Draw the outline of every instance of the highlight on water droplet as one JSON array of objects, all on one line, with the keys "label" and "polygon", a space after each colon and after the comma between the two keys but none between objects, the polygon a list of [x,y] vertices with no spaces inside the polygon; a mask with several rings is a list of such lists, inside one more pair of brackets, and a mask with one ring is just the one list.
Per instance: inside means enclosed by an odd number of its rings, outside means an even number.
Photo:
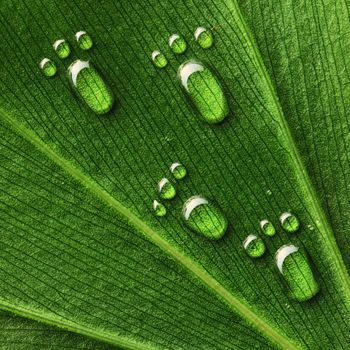
[{"label": "highlight on water droplet", "polygon": [[40,68],[45,76],[50,77],[54,76],[56,74],[57,70],[56,64],[54,62],[47,58],[43,58],[39,64]]},{"label": "highlight on water droplet", "polygon": [[160,51],[156,50],[157,51],[153,51],[152,56],[152,60],[155,66],[159,68],[162,68],[166,67],[168,62],[165,56]]},{"label": "highlight on water droplet", "polygon": [[165,206],[161,203],[156,200],[154,200],[153,203],[153,208],[156,216],[162,217],[166,215],[167,211]]},{"label": "highlight on water droplet", "polygon": [[158,184],[158,188],[159,196],[164,199],[170,199],[174,198],[176,194],[176,190],[172,183],[166,178],[162,178],[159,182]]},{"label": "highlight on water droplet", "polygon": [[114,98],[112,92],[101,76],[91,64],[87,61],[80,60],[78,59],[69,66],[68,71],[72,84],[83,101],[97,114],[105,114],[112,109],[114,102]]},{"label": "highlight on water droplet", "polygon": [[173,52],[177,54],[181,54],[185,52],[187,47],[187,46],[186,42],[183,37],[178,34],[174,34],[172,35],[171,35],[168,42],[170,47]]},{"label": "highlight on water droplet", "polygon": [[221,238],[225,233],[228,226],[228,222],[225,216],[219,207],[215,204],[204,197],[205,196],[197,195],[190,198],[184,203],[182,212],[186,225],[194,231],[212,240],[217,240]]},{"label": "highlight on water droplet", "polygon": [[206,49],[210,48],[213,44],[213,42],[214,42],[212,33],[204,27],[198,27],[195,32],[194,35],[195,39],[202,48]]},{"label": "highlight on water droplet", "polygon": [[182,179],[186,176],[187,172],[185,166],[178,162],[174,162],[170,167],[170,170],[174,177],[178,180]]},{"label": "highlight on water droplet", "polygon": [[181,84],[186,92],[204,120],[209,123],[212,124],[220,122],[225,119],[229,111],[227,102],[221,86],[214,74],[200,62],[193,60],[189,60],[181,65],[178,70],[178,76]]},{"label": "highlight on water droplet", "polygon": [[67,58],[70,54],[70,46],[68,42],[66,40],[62,39],[59,39],[54,42],[53,47],[57,54],[61,59]]},{"label": "highlight on water droplet", "polygon": [[243,243],[243,246],[247,254],[252,258],[256,258],[260,257],[265,253],[266,249],[264,241],[260,238],[255,235],[249,234]]},{"label": "highlight on water droplet", "polygon": [[260,227],[262,231],[266,236],[270,236],[270,237],[275,235],[276,231],[275,227],[274,226],[271,222],[266,219],[265,219],[261,221],[260,222]]},{"label": "highlight on water droplet", "polygon": [[302,302],[310,299],[317,294],[319,290],[319,286],[315,278],[308,260],[306,256],[299,248],[292,244],[287,244],[278,249],[275,255],[275,259],[278,270],[282,275],[289,289],[291,297],[296,300]]},{"label": "highlight on water droplet", "polygon": [[296,216],[288,212],[284,212],[286,213],[281,214],[280,219],[281,224],[284,230],[288,232],[293,233],[297,231],[299,229],[300,225],[299,221]]},{"label": "highlight on water droplet", "polygon": [[88,50],[93,46],[93,42],[91,38],[86,32],[87,31],[80,31],[75,34],[76,40],[81,50]]}]

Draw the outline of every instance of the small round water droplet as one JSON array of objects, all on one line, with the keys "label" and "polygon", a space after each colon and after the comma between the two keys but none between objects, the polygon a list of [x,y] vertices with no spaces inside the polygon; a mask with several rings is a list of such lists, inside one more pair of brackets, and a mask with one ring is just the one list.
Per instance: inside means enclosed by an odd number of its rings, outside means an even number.
[{"label": "small round water droplet", "polygon": [[265,219],[260,222],[260,227],[262,231],[266,236],[270,236],[270,237],[275,235],[276,231],[274,225],[266,219]]},{"label": "small round water droplet", "polygon": [[266,193],[267,195],[271,196],[272,195],[272,191],[271,190],[267,190]]},{"label": "small round water droplet", "polygon": [[90,36],[84,31],[80,31],[75,34],[75,35],[77,42],[81,50],[88,50],[93,46],[93,42]]},{"label": "small round water droplet", "polygon": [[164,199],[170,199],[174,198],[176,194],[176,190],[172,183],[166,178],[162,178],[158,184],[158,188],[159,196]]},{"label": "small round water droplet", "polygon": [[183,208],[183,217],[187,226],[196,232],[201,234],[208,238],[213,240],[217,240],[221,238],[225,233],[228,226],[228,222],[225,216],[219,207],[201,195],[197,195],[190,198],[184,203]]},{"label": "small round water droplet", "polygon": [[186,42],[183,37],[178,34],[174,34],[172,35],[171,35],[168,42],[170,47],[174,53],[179,54],[185,53],[187,46]]},{"label": "small round water droplet", "polygon": [[170,170],[174,177],[178,180],[182,179],[186,176],[187,172],[185,166],[178,162],[174,162],[170,167]]},{"label": "small round water droplet", "polygon": [[160,51],[156,50],[157,51],[153,51],[152,56],[152,60],[155,66],[159,68],[163,68],[166,67],[168,62],[165,56]]},{"label": "small round water droplet", "polygon": [[72,83],[82,100],[97,114],[104,114],[111,110],[114,103],[114,98],[110,89],[101,76],[89,62],[78,59],[71,64],[68,69],[68,72]]},{"label": "small round water droplet", "polygon": [[279,271],[281,273],[289,288],[290,294],[293,299],[300,301],[305,301],[310,299],[317,294],[319,290],[319,286],[315,278],[307,258],[303,252],[299,250],[299,248],[292,244],[282,246],[278,249],[275,255],[276,264]]},{"label": "small round water droplet", "polygon": [[40,63],[39,65],[45,76],[50,77],[55,75],[57,71],[57,68],[55,63],[49,59],[48,58],[44,58]]},{"label": "small round water droplet", "polygon": [[213,44],[214,41],[213,38],[211,31],[208,30],[204,27],[198,27],[195,32],[194,35],[195,39],[202,48],[206,49],[210,48]]},{"label": "small round water droplet", "polygon": [[67,58],[70,54],[70,48],[69,44],[66,40],[62,39],[59,39],[54,42],[53,47],[57,54],[61,59]]},{"label": "small round water droplet", "polygon": [[288,212],[284,212],[286,213],[281,214],[280,219],[281,224],[284,230],[288,232],[293,233],[297,231],[299,229],[300,225],[299,221],[296,216]]},{"label": "small round water droplet", "polygon": [[160,217],[165,216],[167,211],[165,206],[161,203],[156,200],[154,200],[153,203],[153,207],[155,214],[155,215]]},{"label": "small round water droplet", "polygon": [[178,77],[184,89],[199,112],[204,120],[209,123],[212,124],[220,122],[225,119],[229,111],[225,95],[219,82],[213,73],[200,62],[193,60],[189,60],[180,66],[178,70]]},{"label": "small round water droplet", "polygon": [[255,235],[248,235],[244,242],[243,241],[243,246],[246,252],[250,257],[255,258],[261,257],[265,252],[266,249],[264,241],[260,238]]}]

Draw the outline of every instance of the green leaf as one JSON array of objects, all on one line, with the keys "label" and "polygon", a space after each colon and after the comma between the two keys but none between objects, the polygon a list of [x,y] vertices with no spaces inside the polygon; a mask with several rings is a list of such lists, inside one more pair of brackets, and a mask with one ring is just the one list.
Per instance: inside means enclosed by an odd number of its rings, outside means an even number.
[{"label": "green leaf", "polygon": [[[21,330],[1,339],[2,344],[20,342],[32,347],[36,329],[41,329],[37,337],[51,347],[96,348],[150,349],[176,348],[193,349],[347,349],[349,344],[350,308],[349,248],[347,233],[348,212],[347,109],[349,91],[347,50],[350,44],[346,37],[349,26],[346,2],[325,1],[315,5],[311,0],[277,3],[265,0],[212,2],[134,1],[53,1],[33,0],[17,3],[6,0],[0,6],[1,63],[0,68],[0,178],[1,184],[0,307],[18,317],[0,320],[3,329],[12,323]],[[210,125],[201,120],[193,106],[185,97],[176,76],[179,65],[190,57],[200,60],[216,74],[223,85],[230,112],[228,118],[220,124]],[[303,304],[291,299],[275,266],[274,253],[280,246],[290,242],[302,247],[310,256],[320,288],[318,295]],[[90,59],[115,94],[115,108],[107,115],[97,116],[85,105],[69,82],[67,67],[76,58]],[[218,203],[229,221],[229,230],[221,240],[211,241],[185,228],[181,218],[181,207],[187,198],[200,193]],[[177,196],[166,204],[167,216],[155,217],[152,208],[157,183],[163,176],[170,177],[169,165],[178,160],[189,170],[186,178],[176,182]],[[247,235],[259,233],[259,222],[266,217],[276,226],[277,234],[265,239],[267,251],[262,258],[251,260],[241,245]],[[288,210],[296,214],[302,227],[296,234],[286,233],[278,223],[280,214]],[[192,37],[197,26],[211,28],[214,39],[214,46],[204,51]],[[183,55],[175,56],[167,45],[169,35],[181,33],[189,47]],[[68,59],[60,61],[52,47],[53,42],[62,37],[71,43],[72,52]],[[73,35],[80,30],[86,30],[95,44],[89,51],[80,51]],[[46,78],[37,66],[43,57],[51,58],[59,69],[54,77]],[[151,53],[158,49],[164,53],[170,63],[159,70],[151,63]]]}]

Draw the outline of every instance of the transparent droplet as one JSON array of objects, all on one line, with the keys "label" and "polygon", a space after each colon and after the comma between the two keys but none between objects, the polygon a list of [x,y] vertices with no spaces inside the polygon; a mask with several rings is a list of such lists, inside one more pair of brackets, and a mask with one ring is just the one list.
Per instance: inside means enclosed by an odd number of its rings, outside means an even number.
[{"label": "transparent droplet", "polygon": [[167,211],[165,206],[161,203],[156,200],[154,200],[153,203],[153,207],[155,214],[155,215],[160,217],[165,216]]},{"label": "transparent droplet", "polygon": [[93,46],[93,42],[90,36],[84,31],[80,31],[75,34],[75,35],[77,42],[81,50],[88,50]]},{"label": "transparent droplet", "polygon": [[260,227],[262,231],[266,236],[270,236],[270,237],[275,235],[276,231],[276,230],[273,224],[266,219],[265,219],[260,222]]},{"label": "transparent droplet", "polygon": [[219,82],[213,73],[200,62],[193,60],[189,60],[180,66],[178,70],[178,76],[181,84],[195,106],[204,120],[209,123],[212,124],[220,122],[227,116],[229,111],[225,95]]},{"label": "transparent droplet", "polygon": [[69,43],[65,40],[63,39],[59,39],[54,42],[53,47],[57,54],[61,59],[67,58],[70,54],[70,52],[71,52]]},{"label": "transparent droplet", "polygon": [[219,207],[201,195],[197,195],[190,198],[184,203],[183,208],[183,217],[187,226],[196,232],[201,234],[208,238],[213,240],[217,240],[221,238],[225,233],[228,226],[228,222],[225,216]]},{"label": "transparent droplet", "polygon": [[39,65],[44,75],[48,77],[54,76],[56,74],[57,70],[56,64],[54,62],[47,58],[43,58]]},{"label": "transparent droplet", "polygon": [[174,34],[170,36],[169,41],[169,45],[173,52],[177,54],[181,54],[185,52],[187,47],[187,46],[186,42],[183,37],[178,34]]},{"label": "transparent droplet", "polygon": [[284,212],[286,213],[281,214],[280,219],[281,224],[284,230],[288,232],[293,233],[297,231],[299,229],[300,225],[299,221],[296,216],[288,212]]},{"label": "transparent droplet", "polygon": [[211,31],[208,30],[204,27],[198,27],[195,32],[194,35],[195,39],[201,47],[205,49],[210,48],[213,44],[214,41],[213,38]]},{"label": "transparent droplet", "polygon": [[178,162],[174,162],[170,167],[170,170],[174,177],[179,180],[184,178],[186,176],[187,172],[185,166]]},{"label": "transparent droplet", "polygon": [[319,290],[319,286],[315,278],[306,255],[293,244],[289,244],[283,246],[276,251],[275,258],[277,267],[287,284],[292,298],[299,301],[305,301],[310,299],[317,294]]},{"label": "transparent droplet", "polygon": [[111,110],[114,103],[114,98],[110,89],[101,76],[89,62],[78,59],[71,64],[68,69],[69,75],[72,83],[82,100],[97,114],[104,114]]},{"label": "transparent droplet", "polygon": [[164,199],[170,199],[174,198],[176,194],[176,190],[172,183],[166,178],[162,178],[158,184],[158,188],[159,196]]},{"label": "transparent droplet", "polygon": [[255,235],[251,235],[253,234],[247,236],[243,243],[243,246],[246,252],[250,257],[255,258],[261,257],[265,252],[266,249],[264,241],[260,238]]},{"label": "transparent droplet", "polygon": [[152,56],[152,60],[155,66],[159,68],[165,68],[168,62],[165,56],[160,51],[156,50],[157,51],[153,51]]}]

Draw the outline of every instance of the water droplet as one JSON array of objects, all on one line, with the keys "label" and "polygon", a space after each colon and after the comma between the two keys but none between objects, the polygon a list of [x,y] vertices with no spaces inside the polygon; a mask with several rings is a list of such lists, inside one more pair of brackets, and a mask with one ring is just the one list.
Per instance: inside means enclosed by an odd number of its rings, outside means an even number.
[{"label": "water droplet", "polygon": [[183,217],[187,226],[196,232],[202,234],[206,237],[213,240],[217,240],[221,238],[225,233],[228,226],[228,222],[226,218],[219,207],[201,195],[197,195],[190,198],[184,203],[183,208]]},{"label": "water droplet", "polygon": [[307,258],[303,252],[299,250],[299,248],[292,244],[282,246],[278,249],[275,255],[276,264],[279,271],[282,275],[288,286],[290,291],[291,297],[299,301],[305,301],[310,299],[319,292],[319,286],[314,276]]},{"label": "water droplet", "polygon": [[271,196],[272,195],[272,191],[271,190],[267,190],[266,193],[267,195]]},{"label": "water droplet", "polygon": [[53,47],[57,54],[61,59],[67,58],[70,54],[70,48],[69,44],[66,40],[62,39],[59,39],[54,42]]},{"label": "water droplet", "polygon": [[176,194],[176,190],[172,183],[166,178],[162,178],[158,184],[158,189],[160,197],[164,199],[170,199],[174,198]]},{"label": "water droplet", "polygon": [[210,48],[213,44],[213,37],[211,31],[208,30],[204,27],[198,27],[195,32],[194,35],[195,39],[199,44],[202,48],[206,49]]},{"label": "water droplet", "polygon": [[281,224],[285,231],[292,233],[296,232],[299,229],[300,225],[299,221],[296,216],[288,212],[284,212],[286,213],[281,214],[280,219]]},{"label": "water droplet", "polygon": [[71,81],[79,95],[86,104],[97,114],[104,114],[111,110],[114,103],[114,98],[110,89],[101,76],[89,62],[78,59],[71,64],[68,69]]},{"label": "water droplet", "polygon": [[174,177],[178,180],[182,179],[186,176],[187,172],[185,166],[178,162],[174,162],[170,167],[170,170]]},{"label": "water droplet", "polygon": [[55,75],[57,71],[57,68],[55,63],[49,59],[48,58],[44,58],[40,63],[39,65],[45,76],[50,77]]},{"label": "water droplet", "polygon": [[194,60],[189,60],[180,66],[178,70],[178,76],[182,85],[193,103],[200,113],[204,120],[211,124],[217,123],[223,120],[228,114],[228,107],[226,99],[220,84],[213,73],[201,63]]},{"label": "water droplet", "polygon": [[153,51],[152,56],[152,60],[155,66],[159,68],[165,68],[168,62],[165,56],[160,51],[156,50],[157,51]]},{"label": "water droplet", "polygon": [[262,231],[266,236],[270,236],[270,237],[275,235],[276,231],[274,225],[266,219],[265,219],[260,222],[260,226]]},{"label": "water droplet", "polygon": [[77,42],[81,50],[88,50],[93,46],[93,42],[90,36],[84,31],[80,31],[75,34],[75,35]]},{"label": "water droplet", "polygon": [[156,215],[160,217],[165,216],[167,211],[165,206],[161,203],[156,200],[154,200],[153,203],[153,208]]},{"label": "water droplet", "polygon": [[174,53],[179,54],[185,53],[187,46],[186,42],[183,37],[178,34],[174,34],[172,35],[171,35],[168,42],[170,47]]},{"label": "water droplet", "polygon": [[261,257],[265,252],[266,249],[264,241],[260,238],[255,235],[248,235],[244,242],[243,241],[243,246],[246,252],[250,257],[255,258]]}]

